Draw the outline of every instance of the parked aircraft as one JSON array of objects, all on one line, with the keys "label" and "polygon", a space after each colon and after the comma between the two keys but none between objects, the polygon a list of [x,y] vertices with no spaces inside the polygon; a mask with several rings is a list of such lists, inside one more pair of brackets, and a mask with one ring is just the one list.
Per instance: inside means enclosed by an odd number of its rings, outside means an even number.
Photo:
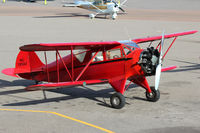
[{"label": "parked aircraft", "polygon": [[[3,70],[2,73],[10,76],[19,77],[30,80],[47,82],[29,86],[25,90],[45,90],[71,86],[86,86],[87,84],[108,83],[113,87],[116,92],[110,98],[111,107],[119,109],[125,106],[125,98],[123,95],[131,83],[137,84],[146,90],[146,96],[147,100],[154,102],[158,101],[160,97],[159,86],[161,72],[171,70],[177,67],[173,66],[162,68],[162,62],[169,50],[171,48],[178,36],[188,35],[198,32],[196,31],[187,31],[189,32],[184,32],[165,35],[159,36],[149,37],[130,40],[103,42],[89,42],[67,43],[50,43],[32,44],[21,46],[16,61],[15,68],[8,68]],[[48,64],[47,55],[47,51],[55,51],[56,61]],[[164,40],[169,38],[174,38],[165,53],[163,52]],[[150,87],[146,78],[148,76],[155,76],[155,87]],[[44,64],[37,55],[36,51],[44,52]],[[150,45],[145,49],[141,49],[139,45],[146,42],[150,42]],[[152,47],[152,42],[157,41],[161,40],[156,47]],[[65,56],[60,56],[63,51],[68,55]],[[126,88],[126,81],[130,81]]]},{"label": "parked aircraft", "polygon": [[110,15],[113,20],[117,18],[117,14],[119,11],[120,9],[122,12],[126,12],[125,11],[122,7],[127,0],[123,1],[120,5],[120,1],[119,0],[115,1],[117,0],[95,0],[91,2],[92,1],[89,1],[75,0],[75,2],[71,4],[72,3],[68,4],[65,4],[62,6],[67,7],[77,7],[85,9],[91,11],[96,12],[96,14],[89,14],[89,18],[93,19],[94,18],[99,14],[103,14],[108,15],[106,14]]}]

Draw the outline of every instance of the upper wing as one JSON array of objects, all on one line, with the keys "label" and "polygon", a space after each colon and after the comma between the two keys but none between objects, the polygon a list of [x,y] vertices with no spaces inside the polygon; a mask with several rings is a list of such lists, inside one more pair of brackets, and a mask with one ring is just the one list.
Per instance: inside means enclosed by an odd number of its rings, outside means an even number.
[{"label": "upper wing", "polygon": [[[161,36],[153,36],[155,37],[150,37],[135,39],[131,41],[133,41],[138,44],[138,43],[142,43],[147,42],[159,40],[163,37]],[[178,33],[169,34],[164,36],[165,39],[174,37],[186,35],[193,34],[197,32],[195,29],[194,31],[190,31]]]},{"label": "upper wing", "polygon": [[91,3],[89,3],[90,5],[100,11],[97,13],[104,12],[102,10],[93,4]]},{"label": "upper wing", "polygon": [[49,43],[33,44],[25,45],[20,47],[20,50],[25,51],[44,51],[61,50],[69,50],[74,49],[72,50],[87,49],[97,49],[102,48],[109,49],[120,45],[122,44],[116,41],[112,41],[114,42],[87,42],[71,43]]}]

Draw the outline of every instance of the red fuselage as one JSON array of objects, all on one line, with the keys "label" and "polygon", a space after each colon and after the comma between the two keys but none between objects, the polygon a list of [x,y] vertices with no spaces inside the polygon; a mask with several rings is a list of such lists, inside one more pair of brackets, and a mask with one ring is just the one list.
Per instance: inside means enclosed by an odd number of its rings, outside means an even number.
[{"label": "red fuselage", "polygon": [[[80,78],[80,80],[94,80],[99,79],[104,80],[102,79],[108,80],[114,78],[122,78],[130,79],[133,77],[144,76],[144,74],[142,70],[140,65],[138,63],[142,49],[137,48],[129,53],[128,55],[124,55],[121,53],[122,57],[115,58],[111,59],[106,59],[106,57],[101,61],[92,61],[91,63]],[[87,51],[83,60],[83,63],[79,61],[76,55],[73,55],[73,57],[70,55],[63,57],[63,58],[49,64],[41,66],[40,70],[42,71],[36,72],[35,72],[19,74],[18,75],[23,78],[28,79],[40,81],[59,82],[63,82],[72,81],[62,61],[63,60],[70,73],[73,77],[73,80],[77,80],[76,79],[92,57],[92,51]],[[73,67],[72,65],[72,57],[73,58]],[[102,51],[103,55],[106,53]],[[119,51],[122,52],[122,50]]]}]

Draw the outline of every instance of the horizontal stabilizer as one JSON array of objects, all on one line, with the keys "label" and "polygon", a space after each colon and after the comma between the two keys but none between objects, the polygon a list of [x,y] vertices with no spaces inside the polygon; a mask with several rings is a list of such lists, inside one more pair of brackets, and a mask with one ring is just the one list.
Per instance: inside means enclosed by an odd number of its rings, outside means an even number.
[{"label": "horizontal stabilizer", "polygon": [[15,68],[7,68],[3,70],[2,69],[2,73],[9,76],[18,77],[14,72],[15,70]]},{"label": "horizontal stabilizer", "polygon": [[66,87],[73,86],[85,86],[87,84],[91,84],[104,83],[108,81],[106,80],[84,80],[86,81],[81,81],[67,82],[51,83],[41,84],[29,86],[24,89],[29,90],[45,90],[54,89]]},{"label": "horizontal stabilizer", "polygon": [[161,69],[161,72],[163,72],[175,69],[178,67],[176,66],[172,66],[168,67],[165,67]]}]

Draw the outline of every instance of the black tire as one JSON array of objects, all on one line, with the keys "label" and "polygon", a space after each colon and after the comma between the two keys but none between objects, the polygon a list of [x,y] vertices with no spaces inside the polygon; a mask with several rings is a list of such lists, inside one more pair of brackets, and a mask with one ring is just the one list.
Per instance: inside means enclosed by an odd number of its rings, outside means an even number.
[{"label": "black tire", "polygon": [[152,92],[151,94],[147,92],[146,93],[146,97],[148,101],[155,102],[159,100],[160,98],[160,94],[159,90],[155,90],[155,87],[150,87]]},{"label": "black tire", "polygon": [[118,92],[114,94],[110,97],[110,102],[112,107],[118,109],[120,109],[124,107],[125,103],[125,97],[120,93]]}]

